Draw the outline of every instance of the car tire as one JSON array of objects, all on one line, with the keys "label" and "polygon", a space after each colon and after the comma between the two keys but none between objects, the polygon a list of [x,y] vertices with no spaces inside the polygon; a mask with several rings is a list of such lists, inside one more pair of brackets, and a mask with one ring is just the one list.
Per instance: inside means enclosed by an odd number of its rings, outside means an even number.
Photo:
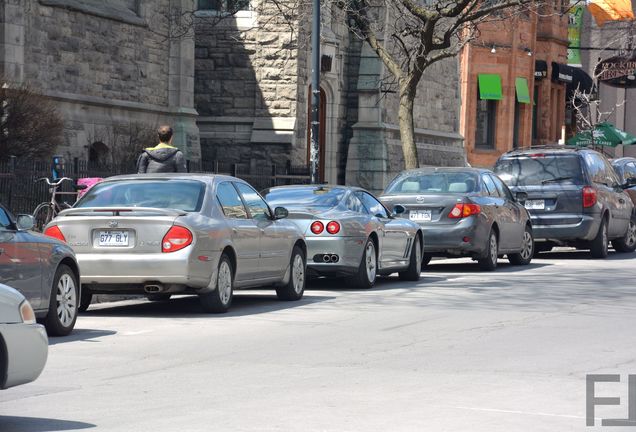
[{"label": "car tire", "polygon": [[419,281],[421,273],[422,259],[422,251],[421,243],[419,235],[416,235],[411,251],[410,256],[409,265],[407,269],[403,272],[399,272],[399,276],[401,280],[408,281]]},{"label": "car tire", "polygon": [[292,251],[290,262],[290,270],[289,281],[285,284],[276,288],[276,291],[278,299],[286,301],[293,301],[300,300],[303,295],[306,283],[306,258],[301,246],[295,245]]},{"label": "car tire", "polygon": [[90,305],[92,301],[93,294],[90,289],[86,287],[82,287],[81,292],[80,300],[79,309],[78,309],[80,313],[86,312]]},{"label": "car tire", "polygon": [[78,306],[79,298],[79,286],[76,276],[69,266],[63,264],[58,267],[54,277],[49,304],[49,310],[44,322],[48,335],[53,336],[65,336],[71,333],[75,324],[79,310]]},{"label": "car tire", "polygon": [[539,254],[544,252],[548,252],[552,251],[553,247],[554,247],[552,243],[548,242],[535,242],[534,247],[534,257],[535,257]]},{"label": "car tire", "polygon": [[606,218],[604,217],[601,222],[598,232],[596,236],[590,243],[590,252],[592,257],[598,259],[606,258],[608,254],[608,226]]},{"label": "car tire", "polygon": [[365,244],[360,264],[357,271],[356,275],[349,279],[350,284],[357,288],[368,289],[373,287],[377,278],[377,265],[378,259],[375,244],[371,238],[368,238]]},{"label": "car tire", "polygon": [[477,260],[479,265],[480,269],[487,271],[491,271],[495,270],[497,266],[498,254],[498,240],[496,232],[492,229],[491,229],[485,255],[481,257]]},{"label": "car tire", "polygon": [[232,263],[228,256],[224,253],[220,258],[217,273],[216,287],[213,291],[200,294],[199,299],[204,311],[212,313],[224,313],[228,311],[231,305],[233,297],[233,279],[234,275]]},{"label": "car tire", "polygon": [[508,258],[510,263],[514,265],[527,265],[531,262],[534,255],[534,239],[530,227],[526,226],[523,234],[522,247],[521,252],[513,254],[508,254]]},{"label": "car tire", "polygon": [[422,269],[428,265],[432,259],[432,255],[428,254],[423,254],[421,266]]},{"label": "car tire", "polygon": [[164,302],[170,300],[171,296],[171,294],[165,293],[160,293],[156,294],[147,294],[146,297],[149,301],[154,302]]},{"label": "car tire", "polygon": [[612,243],[613,246],[616,251],[622,253],[630,253],[636,251],[636,217],[632,216],[629,223],[628,229],[625,236],[622,238],[613,240]]}]

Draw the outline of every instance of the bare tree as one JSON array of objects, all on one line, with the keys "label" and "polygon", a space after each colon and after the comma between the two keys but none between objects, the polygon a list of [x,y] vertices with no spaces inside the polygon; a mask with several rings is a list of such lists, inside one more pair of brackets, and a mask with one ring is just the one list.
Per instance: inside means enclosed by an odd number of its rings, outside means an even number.
[{"label": "bare tree", "polygon": [[157,144],[157,126],[138,122],[131,122],[110,126],[98,127],[86,138],[89,146],[101,143],[108,149],[108,153],[104,155],[96,162],[99,166],[96,168],[102,168],[113,169],[117,171],[131,171],[135,166],[138,157],[145,147],[152,147]]},{"label": "bare tree", "polygon": [[[7,84],[0,91],[0,160],[5,160],[10,156],[15,156],[19,159],[50,157],[58,146],[63,143],[63,135],[64,123],[53,102],[38,93],[32,88],[25,84],[19,85],[11,85]],[[0,77],[0,82],[4,81]]]}]

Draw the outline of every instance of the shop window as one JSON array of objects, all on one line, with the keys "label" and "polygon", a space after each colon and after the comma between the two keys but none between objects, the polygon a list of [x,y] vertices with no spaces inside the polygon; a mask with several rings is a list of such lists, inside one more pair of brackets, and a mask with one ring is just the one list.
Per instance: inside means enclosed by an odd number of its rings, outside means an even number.
[{"label": "shop window", "polygon": [[225,12],[232,13],[243,10],[249,10],[249,0],[198,0],[198,10],[210,11]]},{"label": "shop window", "polygon": [[479,149],[495,149],[495,132],[496,122],[497,100],[481,99],[477,98],[476,120],[475,135],[475,147]]}]

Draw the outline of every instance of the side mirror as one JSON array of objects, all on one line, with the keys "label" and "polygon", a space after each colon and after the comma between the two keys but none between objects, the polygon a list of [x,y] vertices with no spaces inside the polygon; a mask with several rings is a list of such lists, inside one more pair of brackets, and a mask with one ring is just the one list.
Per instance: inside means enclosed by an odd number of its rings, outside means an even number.
[{"label": "side mirror", "polygon": [[276,207],[274,211],[274,218],[276,219],[280,219],[287,218],[289,214],[288,210],[286,208],[282,207]]},{"label": "side mirror", "polygon": [[517,192],[515,197],[517,202],[523,205],[527,201],[528,197],[528,194],[525,192]]},{"label": "side mirror", "polygon": [[393,215],[396,216],[405,213],[406,211],[405,207],[399,204],[396,204],[393,208]]},{"label": "side mirror", "polygon": [[636,186],[636,178],[632,177],[627,179],[626,180],[623,186],[623,189],[627,189]]},{"label": "side mirror", "polygon": [[17,216],[17,221],[16,223],[18,230],[32,230],[35,225],[35,220],[33,216],[31,215],[25,214],[21,214]]}]

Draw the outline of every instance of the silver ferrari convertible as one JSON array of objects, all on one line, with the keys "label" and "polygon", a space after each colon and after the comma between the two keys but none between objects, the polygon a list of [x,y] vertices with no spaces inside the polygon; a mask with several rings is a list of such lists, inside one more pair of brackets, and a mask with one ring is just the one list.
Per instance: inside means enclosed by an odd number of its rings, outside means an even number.
[{"label": "silver ferrari convertible", "polygon": [[[348,276],[353,285],[363,288],[369,288],[374,285],[377,275],[385,275],[398,272],[402,279],[415,281],[419,279],[421,266],[423,241],[422,233],[418,224],[391,214],[373,195],[362,189],[352,187],[317,185],[275,187],[262,192],[265,198],[272,206],[283,206],[289,210],[289,217],[304,233],[307,245],[308,273],[320,276]],[[394,208],[394,214],[399,214],[400,206]]]},{"label": "silver ferrari convertible", "polygon": [[281,300],[299,300],[305,288],[306,248],[302,233],[294,223],[284,219],[287,215],[286,209],[279,207],[273,210],[249,184],[237,178],[222,175],[168,174],[143,174],[113,177],[93,187],[70,209],[64,211],[46,227],[45,233],[66,242],[74,249],[81,271],[82,292],[81,309],[88,308],[93,293],[145,293],[150,300],[166,300],[176,293],[198,294],[205,311],[225,313],[231,305],[234,288],[274,285]]}]

